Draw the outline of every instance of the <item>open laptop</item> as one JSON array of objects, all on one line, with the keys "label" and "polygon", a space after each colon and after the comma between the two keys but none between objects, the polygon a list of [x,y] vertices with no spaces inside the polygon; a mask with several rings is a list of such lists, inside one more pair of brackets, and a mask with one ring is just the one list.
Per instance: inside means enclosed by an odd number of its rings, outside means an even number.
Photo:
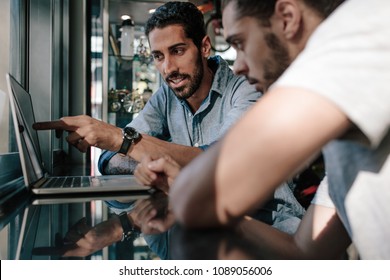
[{"label": "open laptop", "polygon": [[94,176],[51,176],[44,170],[41,155],[37,132],[32,127],[35,120],[31,97],[29,93],[9,74],[7,74],[8,91],[16,137],[25,184],[34,194],[41,194],[46,195],[94,193],[142,191],[147,191],[151,189],[138,183],[133,175],[116,175]]}]

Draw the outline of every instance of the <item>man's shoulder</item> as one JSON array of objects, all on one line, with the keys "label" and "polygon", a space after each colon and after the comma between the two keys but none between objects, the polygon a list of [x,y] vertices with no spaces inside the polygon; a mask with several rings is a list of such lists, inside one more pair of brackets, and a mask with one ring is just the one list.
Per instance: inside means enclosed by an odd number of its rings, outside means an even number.
[{"label": "man's shoulder", "polygon": [[221,57],[219,56],[214,56],[209,58],[209,64],[210,62],[217,66],[216,69],[214,78],[215,80],[213,84],[213,87],[219,88],[223,91],[227,89],[231,88],[234,86],[240,87],[241,86],[250,86],[248,82],[244,76],[239,75],[235,75],[229,65],[228,62]]}]

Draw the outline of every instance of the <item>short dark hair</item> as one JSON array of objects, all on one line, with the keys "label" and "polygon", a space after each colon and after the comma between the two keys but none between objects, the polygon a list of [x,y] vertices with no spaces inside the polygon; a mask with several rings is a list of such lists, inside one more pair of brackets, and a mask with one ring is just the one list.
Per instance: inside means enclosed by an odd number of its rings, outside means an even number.
[{"label": "short dark hair", "polygon": [[[270,17],[274,14],[275,6],[277,0],[259,0],[255,1],[251,0],[222,0],[222,9],[231,2],[234,2],[235,6],[237,10],[237,19],[241,18],[245,16],[254,17],[258,18],[261,23],[266,26],[270,26]],[[320,17],[325,18],[329,16],[339,5],[346,0],[301,0],[306,6],[314,10]]]},{"label": "short dark hair", "polygon": [[172,1],[165,4],[157,8],[156,10],[148,20],[145,26],[145,33],[148,38],[150,32],[156,28],[163,28],[167,26],[177,24],[182,26],[187,37],[191,39],[199,50],[201,46],[202,41],[206,34],[204,19],[202,12],[192,3],[186,2]]}]

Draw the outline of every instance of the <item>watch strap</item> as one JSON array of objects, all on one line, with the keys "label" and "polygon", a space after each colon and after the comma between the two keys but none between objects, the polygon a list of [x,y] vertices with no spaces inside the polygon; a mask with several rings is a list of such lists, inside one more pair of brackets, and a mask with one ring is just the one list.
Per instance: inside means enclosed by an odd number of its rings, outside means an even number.
[{"label": "watch strap", "polygon": [[131,140],[125,137],[123,137],[123,141],[120,149],[118,152],[118,153],[126,155],[133,141],[134,140]]},{"label": "watch strap", "polygon": [[118,216],[123,230],[121,242],[126,241],[132,239],[134,239],[139,236],[139,230],[135,228],[133,223],[130,220],[128,216],[127,212],[123,212],[118,215]]},{"label": "watch strap", "polygon": [[126,127],[122,130],[123,136],[123,141],[120,149],[118,152],[118,153],[126,155],[128,152],[132,144],[136,143],[141,137],[141,135],[135,128],[131,127]]}]

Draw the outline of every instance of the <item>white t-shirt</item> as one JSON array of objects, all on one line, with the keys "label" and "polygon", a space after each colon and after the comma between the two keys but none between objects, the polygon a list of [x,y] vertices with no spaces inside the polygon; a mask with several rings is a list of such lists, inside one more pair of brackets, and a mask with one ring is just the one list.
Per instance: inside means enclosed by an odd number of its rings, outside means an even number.
[{"label": "white t-shirt", "polygon": [[311,202],[313,204],[319,205],[331,208],[335,208],[334,204],[328,194],[329,190],[328,186],[328,180],[327,176],[325,176],[318,187],[318,188],[314,197]]},{"label": "white t-shirt", "polygon": [[[360,253],[361,257],[370,259],[381,258],[390,259],[390,170],[390,135],[389,131],[390,117],[390,1],[376,0],[349,0],[344,3],[326,20],[314,32],[304,50],[276,83],[274,87],[286,86],[304,88],[328,98],[342,110],[356,126],[356,130],[340,139],[332,141],[323,148],[329,186],[329,194],[337,209],[339,215]],[[327,191],[318,193],[323,196]]]}]

